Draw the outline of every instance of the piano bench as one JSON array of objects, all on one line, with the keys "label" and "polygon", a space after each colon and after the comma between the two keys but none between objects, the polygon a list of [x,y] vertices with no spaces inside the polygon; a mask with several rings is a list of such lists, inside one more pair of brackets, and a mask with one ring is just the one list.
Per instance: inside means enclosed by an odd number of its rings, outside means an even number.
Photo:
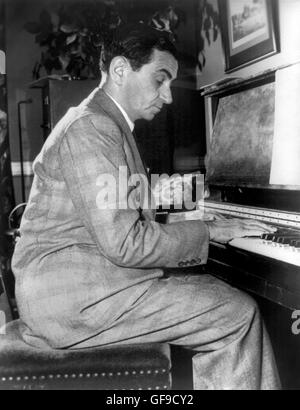
[{"label": "piano bench", "polygon": [[113,389],[122,390],[163,390],[171,388],[171,377],[170,373],[171,365],[169,344],[142,344],[92,348],[79,350],[43,350],[31,347],[23,341],[18,328],[18,320],[7,324],[4,335],[2,330],[0,336],[0,390],[38,390],[42,389],[47,390],[55,389],[60,390],[89,390],[93,389],[100,390]]}]

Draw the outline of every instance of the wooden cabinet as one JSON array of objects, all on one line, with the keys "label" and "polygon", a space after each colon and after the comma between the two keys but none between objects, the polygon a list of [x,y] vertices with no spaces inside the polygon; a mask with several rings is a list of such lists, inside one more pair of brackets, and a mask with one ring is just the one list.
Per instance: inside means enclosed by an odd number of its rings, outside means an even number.
[{"label": "wooden cabinet", "polygon": [[37,88],[41,89],[42,95],[43,119],[41,126],[43,130],[43,136],[45,140],[57,122],[60,120],[70,107],[78,105],[83,99],[89,95],[92,90],[98,86],[99,80],[66,81],[68,80],[57,80],[49,78],[44,78],[30,84],[30,88]]}]

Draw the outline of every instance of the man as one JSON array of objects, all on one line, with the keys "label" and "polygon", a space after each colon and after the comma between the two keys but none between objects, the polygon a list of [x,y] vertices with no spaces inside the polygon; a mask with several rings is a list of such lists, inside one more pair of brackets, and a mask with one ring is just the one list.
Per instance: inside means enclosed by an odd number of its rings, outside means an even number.
[{"label": "man", "polygon": [[[139,208],[138,183],[124,190],[119,179],[120,168],[128,170],[128,175],[145,175],[145,170],[132,134],[136,119],[152,120],[164,105],[172,102],[170,86],[177,74],[178,66],[175,49],[164,34],[141,25],[131,29],[120,30],[102,56],[102,68],[106,73],[105,83],[77,108],[72,108],[58,124],[46,142],[34,165],[35,175],[30,197],[21,225],[21,238],[17,244],[13,260],[13,268],[16,278],[16,295],[21,318],[25,326],[24,337],[27,342],[36,346],[50,346],[54,348],[80,348],[104,345],[155,342],[167,342],[192,348],[199,353],[194,356],[194,385],[196,389],[276,389],[279,385],[274,360],[267,335],[254,302],[247,296],[208,275],[163,278],[163,269],[184,266],[187,260],[190,264],[206,264],[209,239],[225,242],[236,236],[254,235],[270,229],[256,222],[226,221],[189,221],[163,225],[155,222],[155,210]],[[112,177],[110,186],[104,183],[103,177]],[[114,191],[119,192],[119,199],[115,201]]]}]

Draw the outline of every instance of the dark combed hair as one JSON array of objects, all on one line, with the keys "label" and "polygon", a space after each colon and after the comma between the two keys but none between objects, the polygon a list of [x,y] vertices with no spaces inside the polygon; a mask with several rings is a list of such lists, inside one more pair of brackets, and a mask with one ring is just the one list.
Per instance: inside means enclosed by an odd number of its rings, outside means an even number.
[{"label": "dark combed hair", "polygon": [[107,39],[102,50],[100,60],[100,70],[108,73],[110,64],[114,57],[118,56],[122,56],[129,60],[131,66],[134,71],[138,71],[142,66],[150,62],[154,50],[169,52],[174,58],[178,59],[177,51],[167,32],[155,29],[142,23],[132,25],[126,25],[118,27],[113,33],[110,39]]}]

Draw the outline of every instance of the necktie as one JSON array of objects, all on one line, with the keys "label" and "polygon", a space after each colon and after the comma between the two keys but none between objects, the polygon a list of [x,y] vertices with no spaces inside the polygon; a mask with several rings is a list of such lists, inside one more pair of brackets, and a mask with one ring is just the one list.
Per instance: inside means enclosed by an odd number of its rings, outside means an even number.
[{"label": "necktie", "polygon": [[149,174],[148,170],[147,165],[144,160],[144,156],[142,155],[141,144],[138,140],[137,135],[134,129],[132,132],[132,133],[137,146],[140,157],[142,162],[148,179],[149,179]]}]

